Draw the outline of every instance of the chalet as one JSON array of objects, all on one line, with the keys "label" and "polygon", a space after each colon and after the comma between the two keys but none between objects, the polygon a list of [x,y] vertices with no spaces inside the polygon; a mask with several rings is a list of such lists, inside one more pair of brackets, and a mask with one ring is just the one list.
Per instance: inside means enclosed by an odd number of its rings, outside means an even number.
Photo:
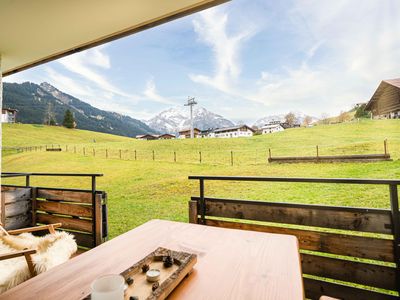
[{"label": "chalet", "polygon": [[3,108],[2,111],[1,119],[1,123],[14,123],[16,122],[16,118],[18,110],[9,108]]},{"label": "chalet", "polygon": [[271,123],[265,125],[260,129],[262,130],[262,134],[268,134],[283,131],[285,130],[283,126],[279,123],[281,122],[276,123],[274,122],[269,122]]},{"label": "chalet", "polygon": [[253,136],[254,131],[255,130],[250,127],[246,125],[240,125],[232,127],[221,128],[214,130],[214,133],[216,138],[227,138],[244,137],[248,137]]},{"label": "chalet", "polygon": [[215,131],[214,133],[215,129],[213,128],[208,128],[210,129],[203,130],[201,131],[200,136],[203,138],[214,138],[215,136]]},{"label": "chalet", "polygon": [[164,134],[158,135],[158,139],[162,140],[169,139],[174,139],[175,137],[175,135],[169,134],[168,133]]},{"label": "chalet", "polygon": [[138,135],[137,134],[136,139],[147,140],[156,140],[159,138],[157,137],[159,136],[150,134],[147,134],[143,135]]},{"label": "chalet", "polygon": [[[190,129],[186,129],[179,131],[179,138],[183,139],[186,138],[190,138],[191,134],[190,135],[191,131]],[[194,128],[194,136],[195,138],[200,137],[201,132],[202,131],[197,128]]]},{"label": "chalet", "polygon": [[383,118],[396,119],[400,118],[400,78],[396,78],[398,79],[384,80],[382,81],[366,106],[365,110],[370,111],[373,118]]}]

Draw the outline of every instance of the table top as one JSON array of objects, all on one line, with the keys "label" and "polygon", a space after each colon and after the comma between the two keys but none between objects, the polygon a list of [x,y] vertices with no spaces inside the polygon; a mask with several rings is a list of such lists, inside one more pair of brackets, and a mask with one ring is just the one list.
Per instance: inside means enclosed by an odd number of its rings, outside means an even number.
[{"label": "table top", "polygon": [[168,299],[304,299],[303,287],[297,239],[293,236],[213,227],[201,225],[159,220],[152,220],[93,249],[73,258],[67,262],[39,275],[0,295],[0,299],[81,299],[83,295],[90,293],[90,283],[96,278],[105,274],[120,273],[159,247],[198,254],[198,260],[191,275],[187,278],[174,290]]}]

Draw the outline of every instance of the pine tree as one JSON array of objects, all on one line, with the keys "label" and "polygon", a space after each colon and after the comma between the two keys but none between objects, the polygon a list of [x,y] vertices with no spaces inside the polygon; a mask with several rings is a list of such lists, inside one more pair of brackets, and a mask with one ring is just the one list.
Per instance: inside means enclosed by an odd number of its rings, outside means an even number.
[{"label": "pine tree", "polygon": [[75,128],[75,122],[74,117],[72,113],[68,108],[65,113],[63,122],[63,126],[67,128]]}]

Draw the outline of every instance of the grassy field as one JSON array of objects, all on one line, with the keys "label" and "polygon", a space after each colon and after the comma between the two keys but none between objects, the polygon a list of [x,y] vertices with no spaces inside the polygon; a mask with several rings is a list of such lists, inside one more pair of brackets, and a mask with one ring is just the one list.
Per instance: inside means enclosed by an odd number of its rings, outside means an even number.
[{"label": "grassy field", "polygon": [[[186,176],[193,174],[216,175],[252,175],[257,176],[310,177],[400,178],[400,120],[390,120],[374,121],[368,120],[363,122],[320,126],[287,130],[284,132],[250,138],[230,139],[207,139],[152,141],[143,141],[92,132],[34,125],[3,125],[3,146],[26,146],[50,144],[62,144],[63,150],[67,144],[69,152],[52,153],[48,152],[24,152],[3,156],[2,171],[51,172],[84,172],[103,173],[104,177],[99,179],[99,188],[108,192],[110,233],[113,237],[153,218],[187,221],[187,202],[191,195],[198,195],[198,183],[189,181]],[[313,184],[247,183],[227,182],[206,182],[206,196],[241,198],[246,199],[371,207],[389,207],[387,187],[371,186],[367,187],[338,185]],[[265,162],[267,149],[271,148],[276,155],[310,155],[315,153],[315,145],[320,145],[320,154],[382,153],[383,149],[383,141],[386,137],[389,142],[389,151],[394,159],[390,162],[364,163],[306,164],[269,164]],[[70,178],[54,179],[38,179],[32,181],[32,185],[42,185],[89,188],[90,182]],[[235,153],[235,166],[230,166],[230,150]],[[105,148],[112,153],[111,158],[106,159],[104,154]],[[202,151],[203,164],[198,162],[198,151]],[[138,161],[132,160],[132,154],[135,149],[138,155]],[[22,179],[7,179],[7,183],[22,182]],[[124,159],[118,159],[119,149],[123,149]],[[177,151],[178,161],[173,163],[173,151]],[[152,161],[152,150],[156,153],[155,161]],[[83,156],[81,151],[85,147],[87,155]],[[90,155],[93,147],[97,156]],[[77,148],[77,153],[72,152],[73,147]]]}]

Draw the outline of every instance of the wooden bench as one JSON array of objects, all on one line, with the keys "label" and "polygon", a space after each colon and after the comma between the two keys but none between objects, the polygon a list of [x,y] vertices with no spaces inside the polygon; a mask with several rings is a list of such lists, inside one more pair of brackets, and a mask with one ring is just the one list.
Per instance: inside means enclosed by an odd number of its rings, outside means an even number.
[{"label": "wooden bench", "polygon": [[321,179],[303,179],[291,182],[312,182],[362,184],[385,184],[389,185],[392,206],[392,210],[298,204],[211,198],[204,196],[204,180],[233,180],[290,182],[291,178],[223,177],[201,176],[190,176],[189,179],[196,179],[200,181],[200,197],[192,197],[189,203],[189,222],[220,227],[293,235],[298,238],[302,261],[302,267],[306,297],[312,299],[318,299],[322,296],[328,296],[341,299],[364,299],[368,300],[381,299],[398,299],[399,285],[399,273],[398,264],[399,260],[398,243],[398,232],[399,226],[397,186],[400,181],[377,181]]}]

